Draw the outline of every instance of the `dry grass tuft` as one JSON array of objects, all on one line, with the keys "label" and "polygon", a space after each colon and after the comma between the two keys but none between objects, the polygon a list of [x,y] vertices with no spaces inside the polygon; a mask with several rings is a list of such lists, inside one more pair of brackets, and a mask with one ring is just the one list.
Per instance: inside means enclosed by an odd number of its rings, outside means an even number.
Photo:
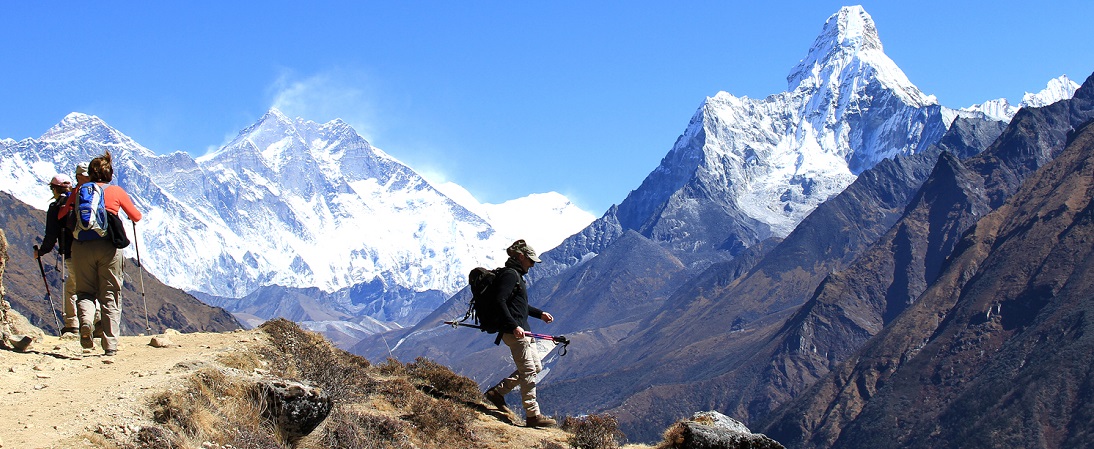
[{"label": "dry grass tuft", "polygon": [[294,380],[305,380],[323,390],[336,402],[360,400],[372,392],[376,387],[376,382],[364,373],[371,365],[369,361],[363,358],[335,348],[320,334],[307,331],[290,321],[280,318],[266,322],[259,327],[270,336],[273,350],[262,356],[274,364],[273,369],[284,377]]},{"label": "dry grass tuft", "polygon": [[415,447],[412,443],[412,428],[405,422],[392,417],[347,411],[336,408],[327,419],[318,442],[324,447],[350,449],[407,449]]},{"label": "dry grass tuft", "polygon": [[625,435],[619,430],[617,418],[607,414],[601,415],[587,415],[579,418],[567,417],[562,424],[562,429],[572,433],[568,440],[571,447],[579,449],[616,449],[626,442]]},{"label": "dry grass tuft", "polygon": [[471,431],[471,424],[475,418],[475,413],[470,409],[462,405],[450,401],[440,400],[424,395],[418,395],[411,404],[411,414],[403,418],[415,425],[418,431],[430,440],[450,444],[454,447],[473,447],[474,437]]},{"label": "dry grass tuft", "polygon": [[141,428],[137,435],[136,439],[133,446],[134,449],[172,449],[182,447],[183,442],[177,435],[170,431],[156,426],[147,426]]},{"label": "dry grass tuft", "polygon": [[[151,404],[154,420],[162,426],[163,438],[176,441],[189,439],[190,443],[207,441],[237,447],[282,447],[273,428],[265,422],[251,398],[249,385],[231,379],[218,369],[206,368],[191,376],[181,391],[170,391],[154,396]],[[148,436],[156,441],[158,434]],[[187,447],[180,443],[179,447]]]},{"label": "dry grass tuft", "polygon": [[535,449],[570,449],[560,443],[554,441],[548,440],[541,440],[535,447]]},{"label": "dry grass tuft", "polygon": [[378,391],[382,397],[396,407],[401,409],[409,407],[415,401],[417,397],[423,395],[414,386],[410,381],[405,378],[400,377],[381,382]]},{"label": "dry grass tuft", "polygon": [[682,423],[678,421],[663,432],[663,441],[655,448],[660,449],[669,449],[679,447],[686,441],[685,434],[686,427]]},{"label": "dry grass tuft", "polygon": [[466,377],[457,375],[447,367],[425,358],[419,356],[414,362],[406,366],[407,374],[413,379],[419,381],[419,387],[428,394],[439,395],[449,399],[461,401],[465,403],[474,404],[480,402],[482,394],[477,383]]},{"label": "dry grass tuft", "polygon": [[246,351],[235,351],[219,355],[216,361],[227,367],[236,369],[245,372],[252,372],[263,367],[263,362],[259,355],[254,352]]},{"label": "dry grass tuft", "polygon": [[407,367],[403,363],[396,359],[390,357],[382,364],[377,366],[379,374],[387,376],[394,376],[403,377],[407,376]]}]

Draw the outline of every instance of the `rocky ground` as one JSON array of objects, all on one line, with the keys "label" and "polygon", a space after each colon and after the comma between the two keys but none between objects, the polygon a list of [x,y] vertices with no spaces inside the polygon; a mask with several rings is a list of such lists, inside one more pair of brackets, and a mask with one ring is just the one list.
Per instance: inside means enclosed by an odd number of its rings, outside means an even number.
[{"label": "rocky ground", "polygon": [[261,343],[266,334],[256,330],[227,333],[203,333],[181,334],[169,331],[165,336],[169,347],[153,347],[150,336],[121,336],[118,355],[106,357],[97,342],[93,350],[82,350],[78,338],[39,337],[28,353],[0,351],[0,448],[51,448],[92,446],[92,440],[114,433],[133,433],[142,426],[152,424],[152,418],[147,404],[150,396],[169,389],[181,379],[214,361],[220,353],[244,350]]}]

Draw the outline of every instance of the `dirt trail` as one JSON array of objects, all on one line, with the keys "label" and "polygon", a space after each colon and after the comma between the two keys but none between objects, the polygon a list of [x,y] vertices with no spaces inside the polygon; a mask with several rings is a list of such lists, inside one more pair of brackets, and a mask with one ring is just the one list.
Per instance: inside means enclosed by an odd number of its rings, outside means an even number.
[{"label": "dirt trail", "polygon": [[264,335],[261,331],[238,331],[230,333],[205,333],[183,334],[169,332],[165,337],[176,346],[161,348],[150,346],[151,336],[124,336],[120,338],[118,355],[105,357],[97,341],[95,349],[88,351],[81,349],[79,340],[49,336],[41,337],[27,354],[0,350],[0,449],[85,447],[84,438],[99,432],[132,432],[152,423],[148,405],[150,397],[178,385],[178,381],[204,366],[214,363],[218,354],[244,349],[259,344]]}]

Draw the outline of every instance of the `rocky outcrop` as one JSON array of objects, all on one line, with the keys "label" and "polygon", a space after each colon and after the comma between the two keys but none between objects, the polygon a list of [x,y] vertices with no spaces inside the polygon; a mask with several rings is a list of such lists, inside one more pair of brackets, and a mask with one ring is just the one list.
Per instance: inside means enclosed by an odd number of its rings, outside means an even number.
[{"label": "rocky outcrop", "polygon": [[253,395],[260,407],[264,416],[275,424],[286,441],[295,442],[308,435],[326,419],[333,406],[331,398],[320,389],[307,384],[279,379],[266,379],[257,383]]},{"label": "rocky outcrop", "polygon": [[[29,334],[36,330],[24,317],[10,307],[10,303],[4,299],[6,292],[4,285],[4,273],[8,260],[8,244],[5,232],[0,228],[0,348],[24,352],[30,350],[35,338]],[[42,331],[36,331],[40,335]]]},{"label": "rocky outcrop", "polygon": [[710,411],[697,413],[689,420],[680,421],[666,431],[666,440],[657,449],[786,449],[783,445],[764,435],[752,433],[743,423],[717,412]]}]

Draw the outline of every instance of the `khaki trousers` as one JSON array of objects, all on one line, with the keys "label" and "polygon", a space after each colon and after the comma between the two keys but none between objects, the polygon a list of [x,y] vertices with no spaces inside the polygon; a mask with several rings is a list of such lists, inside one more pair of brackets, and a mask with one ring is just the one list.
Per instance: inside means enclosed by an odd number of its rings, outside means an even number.
[{"label": "khaki trousers", "polygon": [[123,280],[124,261],[121,251],[115,248],[109,239],[99,239],[84,242],[74,241],[72,248],[72,258],[73,274],[76,284],[77,310],[80,326],[87,326],[95,331],[96,306],[97,302],[101,313],[101,319],[98,331],[102,332],[101,345],[104,350],[117,350],[118,344],[117,338],[120,334],[121,298],[120,292]]},{"label": "khaki trousers", "polygon": [[64,265],[65,273],[65,281],[63,287],[63,306],[64,328],[79,328],[79,323],[77,314],[75,285],[75,280],[72,274],[71,263],[71,259],[66,259],[62,258]]},{"label": "khaki trousers", "polygon": [[[64,327],[69,328],[79,328],[79,317],[77,304],[76,283],[75,276],[73,273],[72,261],[70,257],[69,259],[64,259],[66,275],[64,286]],[[98,302],[94,302],[93,305],[95,307],[92,330],[97,332],[100,326],[100,312]],[[98,332],[95,337],[101,336]]]},{"label": "khaki trousers", "polygon": [[538,352],[532,338],[527,336],[520,339],[516,338],[511,332],[502,335],[502,341],[509,347],[516,366],[516,370],[496,385],[493,389],[500,394],[505,395],[519,386],[521,393],[522,403],[527,417],[537,416],[541,414],[537,400],[536,385],[539,372],[543,370]]}]

